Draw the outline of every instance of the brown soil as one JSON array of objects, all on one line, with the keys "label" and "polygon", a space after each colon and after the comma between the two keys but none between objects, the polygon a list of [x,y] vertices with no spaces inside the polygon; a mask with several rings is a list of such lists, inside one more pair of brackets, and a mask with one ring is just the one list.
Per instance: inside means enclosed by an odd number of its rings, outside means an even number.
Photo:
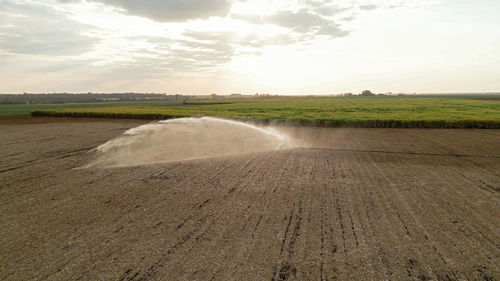
[{"label": "brown soil", "polygon": [[101,169],[73,169],[90,162],[95,156],[89,150],[145,122],[132,120],[22,118],[0,120],[0,280],[500,280],[500,130],[377,129],[287,128],[302,142],[301,148],[136,167]]}]

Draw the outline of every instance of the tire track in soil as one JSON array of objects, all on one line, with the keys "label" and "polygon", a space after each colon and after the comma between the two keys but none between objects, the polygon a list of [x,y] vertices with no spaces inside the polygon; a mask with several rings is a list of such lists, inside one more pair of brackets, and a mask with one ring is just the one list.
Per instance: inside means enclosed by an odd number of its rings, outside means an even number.
[{"label": "tire track in soil", "polygon": [[[494,241],[499,239],[485,237],[484,231],[489,230],[488,224],[481,224],[484,218],[488,218],[492,211],[486,211],[482,213],[470,203],[472,201],[466,199],[472,196],[457,194],[462,190],[457,189],[457,184],[449,184],[457,177],[451,173],[445,173],[443,178],[443,174],[431,169],[427,172],[432,174],[434,178],[438,179],[438,183],[443,193],[434,195],[434,201],[438,201],[440,204],[434,204],[435,208],[441,208],[440,213],[447,214],[444,224],[448,226],[450,230],[443,233],[439,233],[440,237],[446,237],[449,239],[443,240],[447,243],[441,243],[446,247],[449,261],[454,264],[458,262],[463,263],[462,258],[470,263],[468,264],[473,264],[478,260],[482,260],[499,269],[495,263],[487,262],[491,259],[483,254],[495,248],[498,256],[500,256],[500,252]],[[462,249],[455,241],[457,240],[461,244],[465,241],[470,241],[467,243],[476,243],[476,247],[468,247]],[[456,221],[452,218],[464,218],[469,217],[469,224]],[[465,274],[470,278],[473,278],[469,275],[470,271],[460,273]],[[472,237],[477,237],[474,242],[470,242]],[[466,208],[462,208],[462,204],[470,205]],[[470,190],[469,195],[474,194],[474,190]],[[460,205],[453,202],[463,202]],[[464,188],[465,193],[469,189]],[[482,252],[476,250],[482,248]],[[477,266],[483,268],[483,264]],[[473,226],[470,222],[478,225]],[[466,234],[463,229],[468,230]],[[474,187],[474,182],[470,184]],[[444,206],[449,206],[445,210]],[[483,244],[478,242],[483,240]],[[453,265],[456,269],[458,266]],[[455,195],[457,197],[449,197]],[[455,205],[451,208],[451,204]],[[493,231],[492,234],[497,234]],[[494,247],[488,246],[489,244]],[[449,200],[444,199],[449,198]]]},{"label": "tire track in soil", "polygon": [[[407,204],[400,198],[399,190],[393,187],[394,185],[389,184],[391,190],[388,194],[394,195],[396,199],[399,204],[403,204],[403,209],[399,209],[394,203],[392,199],[388,199],[387,202],[391,209],[392,208],[397,215],[399,221],[405,233],[409,236],[413,238],[412,233],[416,233],[422,235],[421,232],[424,231],[423,237],[428,241],[428,237],[424,228],[420,224],[413,214],[411,210]],[[419,264],[418,260],[427,260],[430,258],[427,256],[423,256],[420,252],[421,250],[417,249],[417,253],[411,248],[406,247],[405,251],[409,251],[411,253],[405,258],[407,261],[407,267],[408,277],[418,278],[423,280],[431,278],[432,274],[433,276],[439,279],[439,274],[436,274],[435,268],[431,271],[423,269],[417,266]],[[420,231],[416,231],[416,228],[412,228],[411,233],[409,224],[400,217],[406,213],[409,215],[410,219],[409,222],[418,223]],[[389,183],[393,181],[388,179],[382,171],[377,174],[380,174],[383,179]],[[377,165],[373,165],[375,169],[380,169]],[[432,264],[438,264],[438,261],[433,261]],[[433,245],[434,252],[437,252]],[[414,272],[418,271],[418,273]]]},{"label": "tire track in soil", "polygon": [[[242,248],[237,251],[236,258],[233,258],[234,266],[230,274],[227,275],[225,279],[232,278],[236,279],[247,278],[244,273],[238,274],[238,265],[243,265],[251,258],[248,256],[250,249],[255,252],[258,241],[257,232],[261,223],[265,224],[265,221],[270,217],[264,217],[264,213],[268,213],[270,208],[273,203],[275,194],[275,187],[278,186],[291,164],[291,157],[285,157],[284,152],[273,152],[276,157],[272,157],[272,161],[266,160],[264,161],[272,166],[279,167],[279,171],[274,172],[270,169],[260,166],[261,169],[250,179],[245,181],[250,189],[253,185],[264,185],[265,187],[262,194],[258,195],[258,199],[253,203],[260,206],[252,206],[252,209],[261,210],[249,218],[249,223],[252,218],[255,220],[258,217],[252,232],[247,234],[247,239]],[[217,271],[212,275],[211,280],[215,279],[219,271]],[[266,184],[259,182],[266,178]],[[242,193],[246,188],[238,188]],[[269,192],[272,186],[274,192]],[[226,256],[225,258],[229,259],[230,257]],[[283,160],[280,158],[286,158]],[[238,194],[243,196],[244,194]],[[241,235],[244,236],[243,232]]]},{"label": "tire track in soil", "polygon": [[[391,260],[389,257],[396,255],[401,252],[398,243],[394,243],[399,240],[397,234],[398,230],[394,223],[395,219],[392,208],[387,202],[387,196],[391,194],[379,189],[374,189],[371,187],[380,186],[385,186],[386,184],[380,181],[380,179],[374,175],[372,166],[374,163],[369,155],[355,153],[350,156],[354,158],[355,164],[350,166],[352,171],[353,175],[357,172],[353,170],[353,167],[359,167],[359,173],[365,175],[364,181],[359,181],[354,185],[359,187],[364,186],[369,193],[369,197],[360,200],[365,204],[362,204],[374,207],[370,210],[366,207],[366,217],[370,218],[369,222],[371,230],[378,230],[369,237],[376,237],[383,233],[383,237],[389,239],[384,239],[385,245],[380,244],[380,238],[370,242],[377,246],[380,262],[386,270],[386,276],[377,278],[402,278],[400,272],[395,271],[397,261]],[[354,143],[361,147],[360,138],[352,138]],[[379,210],[384,210],[377,213],[376,216],[371,216],[370,213]],[[372,221],[375,219],[382,219],[381,224]],[[358,188],[356,194],[363,194],[364,192]],[[379,224],[383,227],[378,228]],[[391,245],[390,248],[386,246]]]},{"label": "tire track in soil", "polygon": [[320,256],[321,260],[320,265],[320,281],[322,281],[327,280],[325,276],[325,261],[324,261],[326,256],[325,245],[325,222],[326,218],[325,209],[326,202],[322,200],[321,205],[321,229],[320,227],[321,235],[321,241]]},{"label": "tire track in soil", "polygon": [[[302,214],[303,210],[302,201],[299,201],[298,206],[294,205],[290,213],[281,246],[279,255],[283,257],[283,261],[279,264],[274,266],[272,281],[283,281],[288,279],[292,275],[296,275],[296,268],[291,265],[290,260],[294,252],[295,248],[295,244],[297,241],[301,227],[302,219]],[[292,220],[295,215],[294,225],[292,230],[290,229]],[[295,209],[297,211],[295,214]],[[290,233],[290,236],[287,235]]]},{"label": "tire track in soil", "polygon": [[[303,224],[307,224],[307,219],[305,222],[303,219],[304,208],[312,208],[312,198],[310,197],[308,201],[309,205],[304,206],[305,194],[307,193],[311,194],[311,188],[315,185],[309,185],[313,177],[317,160],[317,155],[312,156],[308,155],[303,159],[307,164],[302,167],[307,167],[307,169],[302,168],[297,171],[292,173],[301,179],[294,184],[294,190],[297,194],[292,197],[292,200],[299,202],[294,202],[285,221],[286,222],[278,256],[279,262],[275,264],[272,270],[272,275],[271,280],[287,280],[291,278],[298,278],[298,273],[302,274],[302,277],[310,273],[306,271],[306,268],[298,268],[297,262],[295,261],[301,257],[296,257],[297,251],[303,251],[305,247],[297,248],[297,244],[301,238],[301,233]],[[291,190],[284,190],[284,194],[288,194]]]},{"label": "tire track in soil", "polygon": [[[489,215],[496,211],[490,208],[486,209],[482,208],[482,204],[473,204],[470,202],[480,202],[489,198],[478,199],[474,200],[474,196],[478,194],[478,185],[479,179],[474,180],[470,177],[466,177],[457,184],[450,185],[451,179],[463,176],[462,169],[469,170],[469,167],[461,167],[461,170],[456,169],[450,170],[450,173],[446,173],[445,177],[441,176],[440,185],[442,187],[442,194],[437,194],[436,199],[440,205],[449,205],[446,200],[446,194],[449,194],[450,199],[447,201],[454,202],[462,201],[464,204],[457,205],[446,211],[450,214],[448,223],[453,223],[452,230],[464,233],[464,239],[469,239],[475,236],[478,242],[483,241],[477,245],[483,248],[484,252],[494,248],[499,249],[498,243],[494,242],[499,240],[500,236],[491,229],[491,226],[495,224],[495,219]],[[464,217],[465,214],[469,215],[470,221],[477,225],[463,224],[452,219]],[[467,186],[476,187],[476,189],[469,188]],[[468,230],[466,235],[463,229]],[[456,195],[456,197],[450,197],[450,195]],[[492,219],[488,221],[484,221],[488,218]]]},{"label": "tire track in soil", "polygon": [[[352,186],[364,187],[365,191],[358,188],[357,192],[361,194],[368,194],[360,199],[364,206],[364,214],[368,220],[364,224],[370,226],[365,229],[368,251],[371,257],[369,259],[380,275],[375,278],[380,279],[395,278],[395,275],[393,262],[390,258],[394,253],[399,252],[398,245],[393,242],[397,242],[397,236],[392,217],[388,215],[391,213],[386,203],[386,195],[383,190],[372,188],[377,186],[377,178],[371,175],[370,164],[363,155],[355,154],[345,161],[353,161],[353,167],[359,167],[359,173],[365,175],[362,179],[356,176],[356,171],[351,169],[352,177],[357,179]],[[370,250],[373,246],[376,249]],[[371,253],[376,253],[376,255],[371,255]],[[379,237],[374,239],[372,237]]]},{"label": "tire track in soil", "polygon": [[338,199],[332,196],[333,190],[339,188],[339,186],[343,184],[342,180],[346,177],[340,157],[334,157],[330,158],[330,155],[323,155],[326,161],[325,170],[323,173],[331,176],[326,179],[326,183],[324,187],[324,197],[325,207],[330,207],[323,210],[325,218],[322,222],[324,233],[322,237],[324,243],[323,252],[323,257],[324,259],[321,264],[323,268],[320,272],[322,275],[324,280],[328,280],[332,276],[336,277],[339,272],[337,263],[341,262],[337,258],[339,246],[341,241],[339,239],[340,235],[335,234],[335,229],[340,231],[340,223],[336,218],[336,212],[335,203]]},{"label": "tire track in soil", "polygon": [[[228,249],[224,252],[231,251],[235,252],[234,255],[224,255],[223,259],[226,266],[223,268],[219,267],[211,273],[210,281],[216,279],[217,277],[227,279],[235,275],[238,269],[238,264],[241,264],[245,255],[249,250],[250,246],[255,245],[255,234],[264,216],[263,215],[252,214],[247,216],[242,227],[238,231],[238,237],[245,237],[245,233],[248,240],[244,247]],[[234,188],[230,196],[233,197],[241,197],[249,192],[254,193],[254,196],[259,196],[261,197],[268,193],[269,187],[265,188],[261,195],[257,195],[257,193],[250,191],[256,184],[261,186],[260,181],[262,178],[270,179],[274,178],[275,174],[263,165],[255,164],[250,171],[247,178],[243,177],[238,178],[239,184],[237,184],[238,188]],[[274,152],[260,157],[266,157],[263,159],[259,159],[258,162],[275,163],[282,155],[278,152]],[[257,221],[252,232],[248,231],[252,228],[251,220],[257,219]],[[268,200],[264,201],[258,200],[258,203],[264,202],[266,208],[271,202]],[[262,208],[248,205],[250,207],[254,207],[258,210],[262,210]],[[223,271],[227,269],[230,273],[226,274]],[[187,279],[193,279],[192,275]],[[217,241],[223,240],[220,237]],[[224,198],[228,197],[226,194]],[[249,202],[250,204],[255,202]]]},{"label": "tire track in soil", "polygon": [[[295,183],[296,196],[291,196],[298,206],[298,211],[295,223],[294,231],[289,241],[289,253],[283,259],[285,263],[290,265],[294,277],[289,279],[317,279],[317,273],[319,261],[319,240],[316,239],[318,229],[312,219],[312,214],[318,211],[316,204],[317,200],[312,194],[316,194],[318,187],[314,182],[318,168],[318,153],[314,153],[304,155],[301,162],[306,164],[301,169],[300,179]],[[285,273],[285,270],[280,271]]]},{"label": "tire track in soil", "polygon": [[[297,188],[295,179],[303,178],[302,170],[297,165],[297,159],[291,155],[287,155],[282,151],[282,157],[285,157],[285,161],[281,163],[277,162],[274,166],[281,166],[279,177],[268,168],[268,172],[274,181],[269,183],[268,185],[272,186],[272,190],[266,189],[263,194],[266,194],[267,202],[265,204],[265,210],[268,215],[264,222],[259,233],[259,236],[269,235],[270,230],[274,227],[269,225],[273,217],[268,214],[275,208],[286,212],[287,204],[290,203],[290,198],[288,198],[289,193]],[[295,207],[295,203],[292,204],[289,215],[285,217],[284,222],[288,222],[285,231],[285,238],[281,238],[281,241],[278,246],[280,250],[277,258],[278,260],[283,253],[285,248],[285,244],[288,234]],[[275,277],[278,264],[270,269],[272,275],[271,279]],[[287,202],[283,204],[280,204],[278,194],[281,194],[282,199]],[[277,263],[276,259],[271,259],[270,263]],[[263,251],[267,251],[267,248],[259,247]],[[259,201],[263,200],[265,198],[260,196]],[[253,244],[256,245],[258,240],[254,240]],[[288,181],[282,180],[288,176]],[[286,182],[293,182],[293,184],[289,184]],[[288,152],[294,154],[294,151]],[[274,247],[273,245],[269,245],[269,247]]]},{"label": "tire track in soil", "polygon": [[[494,213],[496,210],[492,208],[487,210],[485,210],[474,204],[467,203],[466,206],[457,205],[452,212],[460,211],[464,214],[466,213],[477,226],[463,225],[461,228],[455,227],[465,234],[464,229],[468,232],[467,237],[476,236],[482,243],[481,244],[485,249],[492,248],[500,249],[500,244],[496,241],[500,241],[500,236],[492,229],[494,224],[499,225],[495,220],[495,218],[487,215]],[[477,189],[482,189],[481,183],[481,179],[474,179],[465,175],[459,170],[450,170],[450,174],[446,181],[443,181],[442,185],[447,188],[446,192],[443,191],[444,194],[456,194],[456,197],[449,201],[455,202],[459,201],[466,202],[483,202],[486,200],[491,199],[491,195],[477,198],[480,193]],[[450,187],[448,184],[451,179],[459,177],[464,179]],[[463,215],[455,214],[449,216],[459,218]],[[464,191],[459,193],[457,187],[459,187]],[[442,204],[446,204],[446,201],[440,200]],[[450,219],[455,224],[457,224],[456,220]],[[474,231],[481,228],[482,232]],[[497,206],[500,207],[500,201],[499,199]],[[456,175],[452,175],[452,173],[456,173]]]},{"label": "tire track in soil", "polygon": [[[333,188],[337,214],[339,219],[342,236],[344,255],[342,267],[343,271],[338,273],[346,276],[348,278],[362,274],[359,278],[368,279],[366,272],[357,270],[358,266],[366,264],[366,259],[362,253],[357,233],[354,225],[354,221],[351,214],[357,209],[353,200],[353,196],[359,192],[355,186],[346,181],[342,184],[343,188],[339,188],[337,193]],[[338,155],[344,165],[340,166],[345,179],[358,180],[356,173],[352,168],[348,168],[347,161],[343,155]],[[352,129],[349,133],[349,138],[352,138]],[[351,144],[360,145],[355,142],[351,142]],[[346,198],[340,202],[339,198]],[[342,211],[344,211],[344,215],[342,215]]]},{"label": "tire track in soil", "polygon": [[[437,257],[444,265],[448,273],[444,273],[442,274],[434,268],[432,270],[436,278],[450,278],[450,274],[454,279],[458,278],[457,273],[449,263],[443,256],[441,252],[437,250],[436,246],[438,245],[437,242],[429,238],[429,233],[419,221],[412,213],[406,202],[406,200],[401,198],[401,194],[399,189],[392,188],[389,194],[393,194],[400,204],[402,204],[409,214],[413,221],[417,223],[421,229],[420,233],[423,233],[423,236],[427,244],[429,244],[431,248],[431,253],[433,252]],[[427,203],[432,202],[434,199],[430,197],[425,197],[419,200],[419,205]],[[435,212],[434,217],[438,216],[442,216],[446,212],[438,211],[439,205],[434,205]],[[416,178],[409,181],[410,183],[414,182],[418,182],[422,178]],[[380,169],[377,165],[374,165],[376,169]],[[409,263],[413,265],[416,263],[411,261]],[[412,163],[407,163],[410,168]],[[384,173],[379,173],[384,177],[385,177]],[[405,159],[401,159],[400,161],[405,162]],[[392,164],[394,170],[396,166]],[[406,173],[408,178],[410,173]],[[422,186],[422,184],[417,184],[417,186]],[[439,219],[445,221],[447,219]],[[420,194],[427,194],[425,193],[417,193]],[[415,197],[415,193],[413,196]]]},{"label": "tire track in soil", "polygon": [[[177,250],[191,240],[196,240],[205,235],[209,228],[213,224],[215,220],[208,224],[208,226],[202,230],[204,225],[207,220],[200,220],[198,224],[193,227],[194,229],[184,232],[180,239],[174,244],[155,261],[143,274],[137,272],[129,278],[124,276],[119,280],[136,281],[142,281],[151,280],[155,279],[155,274],[170,260],[170,256]],[[197,233],[196,237],[192,237],[196,235]]]},{"label": "tire track in soil", "polygon": [[[431,220],[433,225],[439,225],[450,221],[448,212],[442,208],[442,204],[437,204],[434,202],[438,196],[429,197],[426,192],[413,193],[412,196],[403,199],[398,189],[392,189],[391,193],[396,195],[400,204],[403,204],[407,210],[413,222],[415,222],[419,234],[424,236],[425,245],[428,253],[438,259],[433,262],[433,267],[431,265],[432,275],[439,280],[444,280],[449,279],[456,280],[463,279],[464,275],[459,277],[459,273],[447,255],[441,250],[445,245],[439,242],[424,225],[421,220],[416,217],[411,210],[407,202],[415,201],[413,208],[417,208],[416,214],[426,214],[422,206],[423,205],[429,204],[433,206],[425,209],[430,210],[435,210],[432,215],[432,217],[426,215],[426,220]],[[413,178],[411,173],[406,173],[411,182],[418,182],[417,186],[426,186],[420,182],[422,178]],[[449,242],[454,238],[448,236],[448,234],[442,232],[438,234],[442,237],[447,237]],[[440,262],[445,268],[440,268]],[[406,162],[405,158],[400,161]],[[394,164],[389,164],[391,165],[395,168]],[[411,167],[411,163],[407,166]],[[420,199],[416,199],[423,195]]]}]

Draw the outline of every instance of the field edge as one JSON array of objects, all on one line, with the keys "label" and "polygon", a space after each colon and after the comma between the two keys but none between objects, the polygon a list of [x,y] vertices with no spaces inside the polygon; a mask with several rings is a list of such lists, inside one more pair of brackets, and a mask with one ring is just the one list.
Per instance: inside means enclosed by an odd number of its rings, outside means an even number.
[{"label": "field edge", "polygon": [[235,120],[251,121],[255,123],[264,124],[291,125],[322,127],[339,127],[362,128],[434,128],[457,129],[500,129],[500,122],[493,120],[400,120],[396,119],[388,120],[354,120],[332,119],[305,119],[297,118],[283,119],[261,118],[243,117],[245,118],[229,118],[225,116],[209,115],[173,114],[141,114],[119,113],[89,112],[72,112],[50,111],[35,111],[31,112],[31,117],[73,117],[96,118],[140,119],[147,120],[161,120],[188,117],[201,117],[206,116],[217,117]]}]

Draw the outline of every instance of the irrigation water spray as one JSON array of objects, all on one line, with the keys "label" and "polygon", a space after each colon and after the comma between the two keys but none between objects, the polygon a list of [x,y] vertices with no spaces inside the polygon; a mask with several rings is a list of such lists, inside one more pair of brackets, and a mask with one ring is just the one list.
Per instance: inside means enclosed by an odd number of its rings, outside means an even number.
[{"label": "irrigation water spray", "polygon": [[265,126],[259,126],[237,121],[208,117],[194,118],[190,117],[167,120],[144,125],[128,130],[121,136],[105,143],[96,148],[97,159],[85,167],[118,167],[143,165],[196,159],[249,153],[270,151],[291,148],[290,137],[275,127]]}]

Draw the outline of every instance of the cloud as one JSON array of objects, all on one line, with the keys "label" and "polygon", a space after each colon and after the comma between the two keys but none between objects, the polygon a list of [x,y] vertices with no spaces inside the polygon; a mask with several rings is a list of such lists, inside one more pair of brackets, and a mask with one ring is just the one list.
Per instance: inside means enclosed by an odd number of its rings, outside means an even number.
[{"label": "cloud", "polygon": [[[229,12],[234,0],[148,0],[88,0],[92,2],[97,2],[118,8],[124,9],[129,14],[144,17],[161,22],[181,22],[196,19],[203,19],[215,16],[225,17]],[[60,2],[69,3],[81,2],[81,0],[59,0]]]},{"label": "cloud", "polygon": [[137,49],[129,51],[130,59],[115,62],[113,69],[122,69],[119,71],[124,71],[128,69],[135,74],[139,68],[142,75],[155,75],[168,73],[185,72],[200,72],[214,69],[231,61],[234,56],[238,53],[236,49],[237,45],[232,42],[233,32],[206,32],[192,31],[188,30],[183,33],[184,39],[172,39],[164,37],[152,36],[142,36],[127,38],[127,40],[134,41],[141,41],[146,42],[153,46],[146,49]]},{"label": "cloud", "polygon": [[316,8],[315,11],[317,13],[320,15],[325,16],[332,16],[347,10],[347,8],[342,8],[338,6],[332,5],[323,5],[321,6]]},{"label": "cloud", "polygon": [[[325,35],[334,38],[345,36],[351,32],[344,30],[342,30],[335,20],[316,14],[306,9],[302,9],[298,11],[292,11],[288,10],[279,12],[275,14],[266,16],[248,15],[242,15],[240,14],[232,15],[232,18],[242,20],[254,24],[272,24],[290,29],[304,39],[313,39],[315,35]],[[293,43],[299,42],[304,40],[297,40]]]},{"label": "cloud", "polygon": [[379,7],[376,5],[371,4],[369,5],[363,5],[358,7],[362,10],[369,11],[377,9]]},{"label": "cloud", "polygon": [[334,23],[330,23],[330,24],[322,26],[320,30],[318,30],[316,34],[319,35],[323,35],[335,38],[339,37],[343,37],[349,35],[350,33],[349,31],[343,30],[339,27],[339,25]]},{"label": "cloud", "polygon": [[331,1],[327,0],[307,0],[303,3],[306,8],[313,10],[316,14],[329,17],[345,11],[350,9],[347,7],[341,7],[331,3]]},{"label": "cloud", "polygon": [[254,24],[263,24],[264,22],[261,15],[252,15],[236,14],[232,14],[231,17],[232,18],[234,19],[246,21],[246,22]]},{"label": "cloud", "polygon": [[209,68],[215,68],[231,61],[236,52],[236,44],[232,43],[233,32],[200,32],[188,30],[182,34],[190,39],[188,40],[177,40],[173,46],[169,44],[162,46],[169,51],[163,58],[170,68],[185,71],[200,71]]},{"label": "cloud", "polygon": [[22,54],[53,55],[78,55],[90,51],[98,40],[85,34],[92,30],[90,27],[67,18],[66,15],[46,6],[37,4],[27,4],[5,0],[0,0],[0,4],[2,7],[0,14],[3,23],[0,24],[0,48],[8,52]]},{"label": "cloud", "polygon": [[234,57],[249,55],[259,55],[263,47],[267,46],[288,45],[294,44],[303,39],[284,34],[283,35],[265,36],[256,33],[240,36],[237,32],[229,31],[196,31],[188,30],[183,33],[184,39],[174,40],[163,37],[156,37],[150,36],[129,38],[132,40],[146,41],[156,46],[152,48],[136,50],[136,54],[143,54],[147,53],[151,56],[133,56],[131,60],[115,63],[115,69],[129,69],[135,73],[140,69],[141,75],[158,75],[158,73],[180,73],[209,72],[214,71],[232,61]]},{"label": "cloud", "polygon": [[347,16],[340,19],[342,21],[352,21],[356,18],[353,16]]},{"label": "cloud", "polygon": [[305,33],[310,32],[313,28],[318,28],[329,23],[329,21],[325,19],[320,16],[310,13],[306,11],[302,10],[297,12],[287,11],[283,11],[277,14],[265,17],[265,22],[271,23],[288,28],[300,33]]}]

